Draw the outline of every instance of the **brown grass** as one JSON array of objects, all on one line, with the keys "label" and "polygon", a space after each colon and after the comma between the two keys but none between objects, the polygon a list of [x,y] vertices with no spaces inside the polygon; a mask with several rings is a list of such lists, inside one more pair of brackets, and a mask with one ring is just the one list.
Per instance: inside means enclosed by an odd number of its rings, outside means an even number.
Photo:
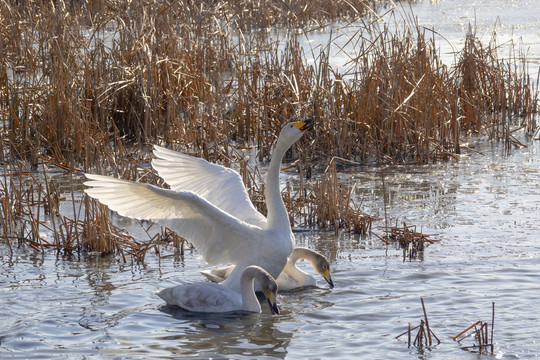
[{"label": "brown grass", "polygon": [[526,59],[516,51],[514,46],[510,47],[513,52],[508,60],[500,59],[497,54],[502,46],[498,45],[495,35],[486,47],[479,41],[470,27],[459,61],[454,70],[456,79],[458,79],[457,88],[459,98],[463,102],[462,109],[463,119],[460,127],[467,132],[484,132],[491,138],[505,141],[508,146],[519,144],[513,136],[511,126],[526,128],[529,133],[533,133],[536,126],[536,119],[538,100],[538,92],[533,90],[534,88],[526,67]]},{"label": "brown grass", "polygon": [[312,184],[300,184],[296,193],[292,193],[290,185],[282,195],[288,208],[292,223],[301,222],[297,225],[323,228],[333,228],[336,234],[340,230],[344,230],[352,233],[366,235],[370,230],[373,222],[375,218],[360,210],[360,206],[355,202],[354,195],[354,187],[347,188],[340,184],[336,170],[335,161],[333,159],[330,165],[324,172],[321,177]]},{"label": "brown grass", "polygon": [[402,227],[395,226],[385,230],[386,233],[382,237],[377,235],[378,238],[388,245],[388,244],[393,243],[399,246],[403,251],[403,261],[407,259],[411,260],[419,258],[423,258],[424,251],[427,246],[436,242],[436,240],[431,239],[430,236],[417,231],[415,226],[408,226],[404,223]]},{"label": "brown grass", "polygon": [[[174,144],[191,153],[227,165],[240,161],[241,170],[255,202],[262,203],[258,170],[248,167],[242,150],[250,148],[260,162],[267,160],[282,125],[291,119],[315,114],[317,121],[315,132],[303,138],[288,155],[299,159],[296,169],[309,176],[316,164],[328,169],[317,179],[287,190],[284,196],[296,223],[349,229],[362,233],[370,229],[371,219],[353,202],[352,189],[344,189],[337,182],[332,160],[336,157],[363,163],[427,163],[459,155],[461,142],[469,133],[481,133],[517,146],[513,133],[517,127],[535,132],[538,97],[521,56],[516,50],[509,59],[501,59],[495,39],[484,47],[471,31],[455,65],[444,65],[438,57],[436,41],[413,23],[400,33],[365,22],[351,38],[358,56],[351,60],[347,75],[333,68],[326,49],[322,49],[311,66],[299,42],[299,28],[320,28],[332,19],[354,19],[368,11],[368,1],[203,1],[57,2],[0,0],[0,100],[2,181],[0,191],[2,234],[6,239],[21,239],[70,251],[81,248],[103,252],[140,251],[113,229],[103,208],[71,195],[63,201],[61,193],[81,193],[76,187],[59,192],[46,176],[45,168],[58,168],[76,174],[79,170],[111,174],[127,179],[157,182],[157,177],[148,168],[148,143]],[[278,25],[288,29],[288,42],[279,48],[265,27]],[[54,241],[46,241],[38,235],[45,215],[54,219],[46,224],[54,234]],[[74,219],[58,215],[59,201],[73,202]]]}]

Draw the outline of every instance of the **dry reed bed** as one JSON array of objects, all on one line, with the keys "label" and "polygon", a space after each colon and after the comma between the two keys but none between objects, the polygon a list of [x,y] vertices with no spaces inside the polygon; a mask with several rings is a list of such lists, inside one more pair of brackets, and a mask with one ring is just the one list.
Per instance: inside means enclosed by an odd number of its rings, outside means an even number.
[{"label": "dry reed bed", "polygon": [[[332,159],[336,157],[362,162],[424,163],[444,159],[460,152],[460,140],[473,131],[513,143],[511,124],[520,116],[520,125],[533,132],[538,98],[520,55],[501,60],[495,40],[485,47],[470,33],[456,65],[450,68],[440,62],[434,38],[430,38],[415,24],[408,24],[402,32],[365,23],[353,37],[357,58],[351,60],[349,74],[341,74],[331,67],[326,49],[321,50],[313,66],[309,65],[294,28],[301,26],[316,27],[335,17],[353,18],[367,11],[365,1],[231,2],[146,1],[118,2],[19,2],[1,0],[0,5],[0,105],[3,178],[0,192],[3,236],[7,238],[20,231],[21,221],[28,223],[31,229],[16,236],[36,242],[42,221],[38,207],[54,198],[54,191],[35,180],[31,189],[22,185],[21,174],[32,174],[43,164],[75,171],[79,169],[157,183],[157,177],[147,169],[148,157],[146,143],[163,143],[228,166],[241,160],[241,170],[257,204],[263,191],[258,171],[248,166],[242,150],[250,148],[260,162],[267,160],[282,124],[290,119],[315,114],[317,128],[289,152],[296,159],[299,172],[310,174],[314,163],[330,169],[318,180],[287,189],[284,195],[294,220],[306,224],[342,227],[365,233],[373,221],[352,202],[352,190],[338,187]],[[107,213],[95,204],[73,200],[74,219],[61,218],[52,221],[55,239],[52,245],[69,251],[80,247],[105,252],[126,250],[134,254],[142,247],[112,228]],[[276,24],[289,28],[288,43],[281,48],[262,27]]]},{"label": "dry reed bed", "polygon": [[504,138],[510,120],[517,115],[524,116],[524,123],[532,129],[538,100],[520,59],[500,60],[494,43],[485,48],[470,34],[456,67],[448,68],[438,58],[436,44],[413,24],[405,32],[397,33],[368,24],[356,34],[356,51],[359,55],[352,63],[352,77],[334,72],[323,51],[314,66],[309,66],[294,32],[283,53],[264,30],[245,33],[234,31],[237,20],[230,22],[217,21],[217,16],[228,9],[226,1],[219,8],[191,7],[184,2],[112,4],[97,12],[95,8],[64,7],[47,4],[19,7],[4,1],[2,5],[3,23],[2,113],[6,145],[13,155],[36,163],[45,158],[69,168],[104,166],[103,172],[118,167],[117,160],[131,158],[126,144],[155,142],[176,143],[206,158],[226,161],[233,144],[257,146],[261,160],[266,158],[283,122],[292,117],[315,113],[319,121],[316,138],[307,161],[323,155],[328,159],[337,156],[358,161],[429,162],[459,150],[460,135],[472,131],[486,131],[492,136]]},{"label": "dry reed bed", "polygon": [[[115,254],[126,262],[130,260],[143,261],[148,250],[152,249],[161,256],[161,249],[165,249],[163,256],[183,255],[186,241],[168,229],[163,229],[149,236],[149,240],[141,241],[114,225],[110,218],[108,208],[84,196],[84,199],[74,198],[75,194],[80,194],[79,186],[63,193],[71,194],[72,199],[66,199],[52,180],[39,174],[31,175],[32,181],[24,181],[22,177],[28,177],[24,172],[17,174],[4,175],[4,181],[0,183],[0,223],[2,227],[1,237],[8,246],[13,255],[13,246],[27,245],[38,252],[45,248],[52,248],[65,254],[83,250],[103,254]],[[72,205],[69,217],[60,213],[60,202]]]}]

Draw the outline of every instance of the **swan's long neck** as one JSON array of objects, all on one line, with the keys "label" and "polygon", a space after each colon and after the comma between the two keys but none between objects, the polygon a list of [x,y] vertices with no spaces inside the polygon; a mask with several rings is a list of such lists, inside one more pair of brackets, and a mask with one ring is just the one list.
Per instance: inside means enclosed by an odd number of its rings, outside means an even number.
[{"label": "swan's long neck", "polygon": [[305,248],[300,247],[296,247],[292,252],[288,260],[288,266],[289,264],[294,266],[298,259],[305,258],[309,257],[309,250]]},{"label": "swan's long neck", "polygon": [[255,294],[254,285],[254,278],[260,276],[260,272],[257,268],[247,267],[243,272],[241,276],[240,283],[240,287],[242,299],[243,309],[246,311],[260,313],[261,311],[261,307],[259,302]]},{"label": "swan's long neck", "polygon": [[281,195],[279,178],[281,163],[285,153],[291,145],[285,144],[278,139],[278,141],[274,150],[266,178],[266,190],[265,194],[267,207],[267,214],[268,228],[279,227],[285,229],[290,229],[290,224],[288,214],[283,202]]},{"label": "swan's long neck", "polygon": [[298,259],[305,259],[312,262],[313,256],[312,251],[306,248],[294,248],[294,249],[289,258],[286,265],[283,270],[283,271],[293,279],[300,285],[304,285],[308,281],[311,279],[311,276],[298,268],[295,265]]}]

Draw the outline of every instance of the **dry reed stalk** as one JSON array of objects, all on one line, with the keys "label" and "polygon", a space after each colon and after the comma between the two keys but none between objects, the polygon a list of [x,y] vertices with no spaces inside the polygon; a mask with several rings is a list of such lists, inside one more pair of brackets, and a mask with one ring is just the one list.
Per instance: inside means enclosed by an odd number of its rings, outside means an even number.
[{"label": "dry reed stalk", "polygon": [[282,196],[288,209],[292,224],[299,221],[303,221],[302,226],[316,226],[320,228],[333,228],[337,235],[340,229],[357,234],[366,235],[371,228],[372,223],[375,218],[361,211],[353,198],[354,187],[348,189],[339,184],[334,162],[332,164],[316,183],[312,186],[307,187],[301,184],[294,194],[290,185],[282,192]]},{"label": "dry reed stalk", "polygon": [[[434,40],[428,42],[419,30],[415,39],[411,33],[401,36],[382,35],[371,44],[357,63],[357,73],[363,76],[355,80],[354,86],[333,94],[334,98],[341,99],[343,112],[339,117],[348,120],[343,123],[347,128],[331,131],[335,134],[353,134],[355,142],[342,137],[331,142],[340,144],[340,150],[344,152],[336,155],[361,161],[375,159],[379,162],[424,162],[445,156],[455,148],[460,138],[454,138],[447,117],[449,105],[446,94],[450,80],[446,68],[438,59],[435,49]],[[343,87],[343,82],[338,86]]]},{"label": "dry reed stalk", "polygon": [[403,251],[403,258],[404,262],[408,258],[410,260],[418,258],[418,256],[422,256],[423,252],[428,244],[432,244],[437,240],[430,239],[429,236],[416,231],[416,226],[408,226],[404,223],[402,229],[396,226],[384,231],[387,233],[382,236],[376,236],[387,244],[391,242],[398,244]]},{"label": "dry reed stalk", "polygon": [[520,145],[513,136],[510,126],[514,125],[518,128],[526,128],[528,132],[532,131],[538,98],[538,91],[533,92],[533,87],[527,70],[524,56],[518,53],[514,44],[510,44],[511,57],[507,60],[501,59],[498,55],[502,48],[496,41],[495,34],[487,46],[483,46],[476,37],[470,26],[461,56],[454,70],[454,77],[457,82],[458,92],[463,101],[462,129],[467,132],[477,132],[484,131],[492,138],[504,140],[507,145]]},{"label": "dry reed stalk", "polygon": [[495,307],[495,303],[493,301],[492,306],[492,322],[490,334],[488,334],[489,325],[488,322],[480,321],[475,322],[457,335],[451,338],[461,344],[464,339],[469,337],[469,333],[472,329],[474,332],[474,336],[475,342],[472,346],[468,346],[460,347],[464,350],[468,350],[477,351],[481,354],[485,350],[490,349],[490,353],[493,354],[494,350],[493,334],[494,330]]},{"label": "dry reed stalk", "polygon": [[14,191],[10,191],[7,187],[5,183],[1,183],[2,187],[0,189],[0,216],[2,232],[2,237],[5,241],[11,248],[11,240],[14,236],[18,222],[14,211],[17,203],[14,197]]},{"label": "dry reed stalk", "polygon": [[34,195],[35,190],[33,184],[25,182],[21,171],[14,171],[9,173],[3,172],[4,179],[0,193],[1,203],[2,235],[9,245],[13,239],[17,240],[19,243],[29,241],[34,247],[36,242],[36,238],[33,234],[37,234],[36,221],[33,219],[32,206],[40,206],[39,194],[37,202]]},{"label": "dry reed stalk", "polygon": [[[109,209],[87,198],[81,203],[72,196],[73,218],[60,214],[59,203],[68,199],[59,197],[60,192],[55,183],[45,176],[40,180],[33,178],[31,183],[23,182],[22,178],[16,179],[13,174],[9,175],[4,174],[5,179],[10,180],[1,183],[0,192],[0,218],[2,225],[2,236],[10,247],[12,240],[16,240],[19,244],[26,244],[36,251],[49,247],[54,247],[60,252],[67,254],[77,251],[104,254],[116,253],[124,257],[126,253],[138,261],[143,261],[147,250],[153,248],[158,249],[156,244],[171,236],[170,231],[158,234],[148,242],[140,242],[113,225],[109,217]],[[178,253],[183,253],[184,241],[173,237],[173,245]],[[42,236],[43,233],[52,235],[53,239],[49,240]],[[78,219],[79,213],[84,213],[84,217]],[[72,193],[79,190],[71,188]],[[80,207],[76,209],[76,202]],[[45,185],[41,185],[42,180]]]},{"label": "dry reed stalk", "polygon": [[107,207],[102,205],[95,201],[85,197],[84,216],[82,223],[81,235],[84,242],[84,247],[89,251],[107,254],[112,253],[119,249],[119,243],[130,242],[130,237],[122,232],[112,225],[109,216],[109,211]]},{"label": "dry reed stalk", "polygon": [[[411,328],[410,322],[408,325],[408,330],[405,332],[395,337],[397,339],[406,334],[408,335],[408,348],[411,344],[421,350],[424,346],[433,346],[433,337],[437,342],[436,346],[442,342],[439,339],[431,329],[429,325],[429,322],[423,298],[420,297],[421,302],[424,316],[419,325],[413,328]],[[419,329],[417,334],[413,342],[411,343],[412,335],[411,331]]]},{"label": "dry reed stalk", "polygon": [[[167,143],[176,142],[210,160],[223,160],[223,155],[229,153],[231,141],[258,145],[261,160],[267,157],[282,123],[293,116],[308,112],[322,120],[315,145],[316,153],[364,161],[424,163],[442,158],[459,151],[461,132],[478,131],[484,126],[486,111],[501,114],[501,120],[523,113],[525,123],[530,124],[537,105],[537,92],[532,92],[529,76],[515,76],[528,70],[517,66],[521,59],[517,55],[506,64],[494,56],[495,46],[487,52],[480,48],[473,34],[468,36],[460,62],[452,72],[439,62],[434,38],[428,39],[414,22],[403,34],[367,24],[350,41],[358,45],[358,58],[352,62],[352,79],[332,70],[327,51],[322,51],[315,67],[306,65],[306,58],[295,34],[291,34],[283,52],[265,31],[238,32],[238,23],[259,17],[276,18],[267,14],[275,10],[285,16],[293,10],[298,18],[319,13],[321,18],[361,13],[362,2],[329,3],[322,1],[298,4],[303,9],[299,14],[292,6],[244,4],[241,13],[238,2],[201,3],[199,8],[187,2],[135,2],[128,4],[91,2],[79,9],[71,4],[56,5],[38,2],[26,6],[2,1],[4,31],[6,35],[5,65],[0,77],[6,86],[1,97],[6,104],[4,113],[9,148],[35,165],[41,157],[69,168],[116,167],[115,159],[124,158],[126,144],[154,142],[161,138]],[[501,132],[488,121],[487,131]],[[499,137],[511,140],[511,132],[506,131]]]},{"label": "dry reed stalk", "polygon": [[208,6],[214,6],[220,10],[216,15],[220,18],[224,18],[236,27],[245,31],[254,29],[281,26],[285,26],[290,28],[307,27],[320,27],[322,23],[325,23],[334,19],[355,19],[367,13],[374,2],[363,0],[353,0],[285,1],[281,2],[269,1],[265,1],[255,2],[247,0],[234,1],[228,0],[223,0]]}]

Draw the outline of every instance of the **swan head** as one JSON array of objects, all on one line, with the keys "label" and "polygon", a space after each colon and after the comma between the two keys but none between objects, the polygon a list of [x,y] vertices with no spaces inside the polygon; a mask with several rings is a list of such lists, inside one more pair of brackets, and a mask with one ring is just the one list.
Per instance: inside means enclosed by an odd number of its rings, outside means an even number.
[{"label": "swan head", "polygon": [[260,283],[261,289],[266,298],[270,308],[272,315],[279,314],[279,310],[277,304],[277,296],[278,286],[276,282],[272,276],[268,274],[262,278],[258,279]]},{"label": "swan head", "polygon": [[330,286],[333,289],[334,285],[331,275],[329,262],[325,256],[320,254],[317,254],[315,260],[312,264],[315,271],[321,275]]},{"label": "swan head", "polygon": [[285,125],[282,129],[279,136],[278,141],[282,142],[288,146],[290,146],[295,142],[301,138],[304,132],[312,128],[314,124],[314,118],[312,117],[302,121],[291,122]]}]

